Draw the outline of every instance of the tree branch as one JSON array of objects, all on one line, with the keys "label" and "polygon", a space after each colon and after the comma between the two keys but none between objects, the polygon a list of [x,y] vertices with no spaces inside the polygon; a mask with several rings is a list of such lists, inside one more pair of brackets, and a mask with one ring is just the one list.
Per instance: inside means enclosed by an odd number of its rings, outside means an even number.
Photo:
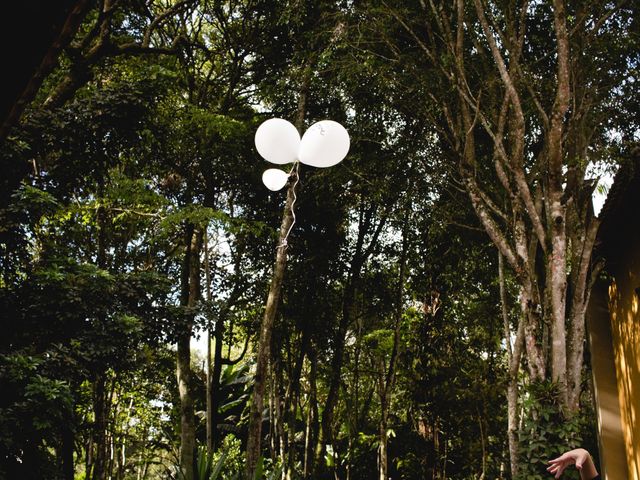
[{"label": "tree branch", "polygon": [[[474,0],[477,15],[488,42],[500,75],[513,107],[514,107],[513,118],[514,131],[512,136],[513,140],[513,149],[509,163],[512,169],[517,189],[524,204],[542,248],[546,251],[546,243],[544,229],[536,210],[533,201],[523,168],[525,129],[525,122],[521,102],[511,75],[507,69],[506,65],[487,20],[481,0]],[[498,150],[500,154],[506,158],[507,156],[502,143],[502,136],[499,136]],[[517,64],[517,51],[511,60],[511,64]]]}]

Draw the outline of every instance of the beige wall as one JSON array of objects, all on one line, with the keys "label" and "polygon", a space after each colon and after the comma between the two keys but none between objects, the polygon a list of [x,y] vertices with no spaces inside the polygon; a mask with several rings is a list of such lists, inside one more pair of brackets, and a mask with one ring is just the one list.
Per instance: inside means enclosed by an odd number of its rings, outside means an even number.
[{"label": "beige wall", "polygon": [[640,314],[639,310],[640,276],[640,250],[634,249],[626,255],[620,256],[626,260],[614,274],[615,279],[609,287],[609,308],[611,319],[611,329],[620,409],[625,448],[629,471],[629,479],[640,480]]}]

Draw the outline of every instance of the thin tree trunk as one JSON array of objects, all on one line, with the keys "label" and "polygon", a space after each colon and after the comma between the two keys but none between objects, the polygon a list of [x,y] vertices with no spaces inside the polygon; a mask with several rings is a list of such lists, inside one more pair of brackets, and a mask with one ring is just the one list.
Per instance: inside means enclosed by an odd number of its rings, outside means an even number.
[{"label": "thin tree trunk", "polygon": [[511,473],[512,478],[516,478],[519,470],[518,453],[519,444],[518,435],[519,426],[518,415],[518,393],[517,376],[509,374],[509,378],[507,388],[508,428],[508,442]]},{"label": "thin tree trunk", "polygon": [[280,459],[280,462],[284,467],[286,459],[286,442],[285,419],[285,412],[283,412],[283,405],[281,393],[282,385],[282,370],[278,362],[272,362],[272,380],[271,387],[274,392],[274,398],[275,416],[277,429],[278,447],[278,455]]},{"label": "thin tree trunk", "polygon": [[563,191],[564,176],[562,171],[564,156],[563,142],[565,115],[569,107],[570,95],[570,75],[569,43],[566,25],[566,12],[563,0],[553,0],[554,29],[557,43],[557,88],[550,118],[550,125],[546,135],[548,150],[548,209],[552,251],[548,261],[550,268],[551,320],[551,379],[558,384],[559,388],[561,408],[566,411],[568,406],[567,383],[567,358],[565,320],[567,283],[566,270],[567,247],[566,242],[566,209]]},{"label": "thin tree trunk", "polygon": [[211,408],[211,441],[213,449],[218,448],[220,442],[218,429],[219,417],[218,411],[220,406],[220,379],[222,371],[223,359],[222,353],[224,338],[224,328],[225,316],[222,312],[217,320],[213,338],[214,344],[213,363],[210,384],[209,396]]},{"label": "thin tree trunk", "polygon": [[107,427],[112,426],[112,428],[107,428],[107,434],[109,449],[109,459],[108,459],[106,472],[107,472],[106,478],[110,480],[113,478],[114,466],[117,460],[116,428],[116,424],[115,419],[117,418],[119,406],[119,398],[114,402],[114,397],[116,393],[116,379],[114,374],[111,379],[109,390],[108,398],[106,402],[107,410]]},{"label": "thin tree trunk", "polygon": [[107,472],[108,473],[106,477],[110,480],[113,478],[114,464],[117,456],[116,451],[116,447],[114,435],[110,433],[108,436],[109,440],[109,459],[108,463]]},{"label": "thin tree trunk", "polygon": [[138,464],[136,470],[136,480],[142,480],[142,473],[144,468],[142,452],[141,450],[139,454]]},{"label": "thin tree trunk", "polygon": [[519,469],[518,462],[518,450],[519,446],[518,439],[518,387],[517,378],[518,374],[522,349],[522,340],[525,320],[524,316],[520,316],[519,334],[516,335],[514,347],[512,345],[511,330],[508,312],[508,307],[505,283],[504,270],[504,262],[502,254],[498,252],[499,285],[500,289],[501,307],[503,320],[504,336],[507,348],[508,358],[508,373],[507,396],[508,418],[508,428],[507,433],[511,474],[512,478],[516,478]]},{"label": "thin tree trunk", "polygon": [[93,405],[95,420],[94,425],[95,453],[95,462],[93,468],[93,480],[103,480],[105,476],[106,460],[106,418],[105,395],[105,377],[104,373],[99,373],[94,383],[93,401]]},{"label": "thin tree trunk", "polygon": [[74,436],[73,431],[71,428],[72,422],[70,418],[68,422],[62,426],[62,446],[61,444],[60,454],[62,466],[62,474],[64,480],[74,480]]},{"label": "thin tree trunk", "polygon": [[[232,365],[237,363],[244,357],[248,343],[248,337],[246,340],[245,348],[242,354],[236,359],[230,359],[231,349],[231,345],[229,345],[228,357],[224,359],[223,354],[224,337],[226,332],[226,322],[231,307],[241,292],[241,288],[236,284],[226,304],[221,310],[216,321],[216,325],[213,334],[213,360],[210,377],[210,388],[208,394],[210,400],[211,418],[211,437],[212,449],[215,450],[220,444],[220,433],[218,429],[219,419],[219,411],[221,399],[220,394],[221,386],[220,382],[223,365]],[[239,259],[235,269],[239,269]]]},{"label": "thin tree trunk", "polygon": [[85,478],[92,478],[93,469],[94,465],[94,436],[93,432],[89,432],[89,437],[86,443],[85,448],[86,453],[85,464]]},{"label": "thin tree trunk", "polygon": [[269,441],[270,453],[270,458],[277,458],[278,436],[275,412],[276,412],[275,401],[275,392],[272,387],[269,391],[269,424],[270,428],[269,435],[270,443]]},{"label": "thin tree trunk", "polygon": [[434,467],[433,478],[437,479],[441,478],[441,459],[439,427],[439,423],[437,417],[433,424],[433,439],[434,449],[436,456],[434,463]]},{"label": "thin tree trunk", "polygon": [[195,436],[195,429],[194,408],[190,385],[191,381],[190,356],[190,335],[188,336],[183,334],[178,340],[177,353],[177,377],[179,389],[180,405],[180,468],[186,480],[193,480],[194,466]]},{"label": "thin tree trunk", "polygon": [[[177,343],[176,371],[180,400],[180,435],[181,439],[180,450],[180,468],[186,480],[194,480],[195,430],[194,401],[192,394],[192,378],[190,348],[190,341],[192,333],[193,323],[192,313],[188,312],[186,322],[179,335]],[[194,308],[200,296],[200,263],[199,259],[202,240],[202,233],[191,224],[186,227],[186,249],[182,275],[182,281],[181,304],[189,308]]]},{"label": "thin tree trunk", "polygon": [[129,429],[130,421],[133,410],[133,406],[134,400],[131,396],[127,409],[127,413],[123,428],[121,446],[121,453],[119,457],[117,474],[117,478],[121,480],[124,478],[124,471],[126,463],[126,446],[127,442],[126,441],[129,433]]},{"label": "thin tree trunk", "polygon": [[317,367],[314,347],[312,345],[309,350],[309,361],[310,365],[309,382],[310,388],[305,440],[305,450],[303,475],[305,479],[310,479],[314,468],[314,457],[319,430],[317,392],[316,378],[317,374]]},{"label": "thin tree trunk", "polygon": [[482,455],[481,462],[482,467],[481,474],[478,480],[482,480],[486,477],[487,457],[485,431],[483,423],[483,417],[480,413],[479,409],[476,406],[476,410],[478,415],[478,423],[480,436],[481,446],[481,451]]},{"label": "thin tree trunk", "polygon": [[[579,267],[575,276],[571,305],[569,339],[569,349],[567,362],[568,378],[568,406],[570,412],[577,412],[579,408],[579,402],[581,390],[581,378],[583,361],[586,309],[589,302],[590,294],[593,281],[598,277],[603,265],[601,261],[591,264],[591,256],[600,221],[594,218],[590,218],[591,225],[586,229],[586,235],[582,243],[581,253],[578,257],[579,261],[575,262]],[[588,206],[588,216],[593,214],[591,206]],[[579,242],[575,241],[574,245]]]},{"label": "thin tree trunk", "polygon": [[387,480],[388,476],[388,439],[387,435],[388,421],[388,406],[384,404],[381,405],[382,415],[379,425],[379,456],[378,460],[379,464],[379,480]]},{"label": "thin tree trunk", "polygon": [[[206,443],[208,452],[213,452],[213,432],[214,428],[213,419],[213,401],[212,384],[213,380],[212,375],[212,361],[211,357],[212,353],[211,344],[212,342],[211,327],[210,321],[207,331],[206,372]],[[210,266],[208,228],[205,228],[203,237],[204,247],[205,273],[205,281],[206,299],[210,306],[211,303],[211,283]]]},{"label": "thin tree trunk", "polygon": [[285,479],[289,480],[292,478],[296,456],[295,444],[297,411],[300,391],[300,380],[302,372],[302,366],[304,362],[307,346],[306,346],[308,335],[304,330],[302,334],[300,355],[294,368],[293,374],[289,380],[288,392],[286,396],[285,407],[287,418],[287,452],[286,472]]}]

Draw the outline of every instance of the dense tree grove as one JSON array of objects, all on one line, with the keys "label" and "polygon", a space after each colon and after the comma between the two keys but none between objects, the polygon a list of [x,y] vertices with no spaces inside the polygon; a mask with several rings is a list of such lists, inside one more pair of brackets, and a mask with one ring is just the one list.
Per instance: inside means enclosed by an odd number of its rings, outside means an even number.
[{"label": "dense tree grove", "polygon": [[[0,479],[137,479],[330,478],[351,479],[544,478],[546,461],[564,448],[581,445],[597,451],[584,317],[590,289],[601,268],[592,252],[599,221],[590,201],[601,172],[610,172],[639,139],[637,102],[632,102],[639,60],[637,2],[455,0],[451,1],[95,0],[79,31],[19,122],[0,146],[0,322]],[[339,121],[350,132],[351,148],[345,161],[325,170],[297,164],[286,190],[270,193],[259,180],[266,165],[252,142],[257,127],[271,116],[290,120],[301,131],[321,118]]]}]

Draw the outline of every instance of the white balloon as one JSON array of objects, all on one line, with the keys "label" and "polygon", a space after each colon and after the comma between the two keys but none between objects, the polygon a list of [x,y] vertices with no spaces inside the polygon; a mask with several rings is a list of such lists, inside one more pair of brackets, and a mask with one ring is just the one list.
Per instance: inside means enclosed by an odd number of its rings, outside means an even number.
[{"label": "white balloon", "polygon": [[267,169],[262,176],[262,180],[264,184],[269,190],[274,191],[278,191],[284,187],[288,180],[289,176],[287,173],[279,169]]},{"label": "white balloon", "polygon": [[324,168],[332,166],[343,160],[349,151],[350,143],[349,136],[345,128],[337,122],[329,120],[323,120],[312,125],[303,135],[300,145],[299,160],[303,163],[315,167]]},{"label": "white balloon", "polygon": [[278,118],[274,118],[265,121],[260,125],[255,134],[255,145],[260,155],[266,160],[272,163],[279,164],[285,164],[297,161],[298,153],[300,145],[300,135],[296,128],[289,122],[283,119]]}]

